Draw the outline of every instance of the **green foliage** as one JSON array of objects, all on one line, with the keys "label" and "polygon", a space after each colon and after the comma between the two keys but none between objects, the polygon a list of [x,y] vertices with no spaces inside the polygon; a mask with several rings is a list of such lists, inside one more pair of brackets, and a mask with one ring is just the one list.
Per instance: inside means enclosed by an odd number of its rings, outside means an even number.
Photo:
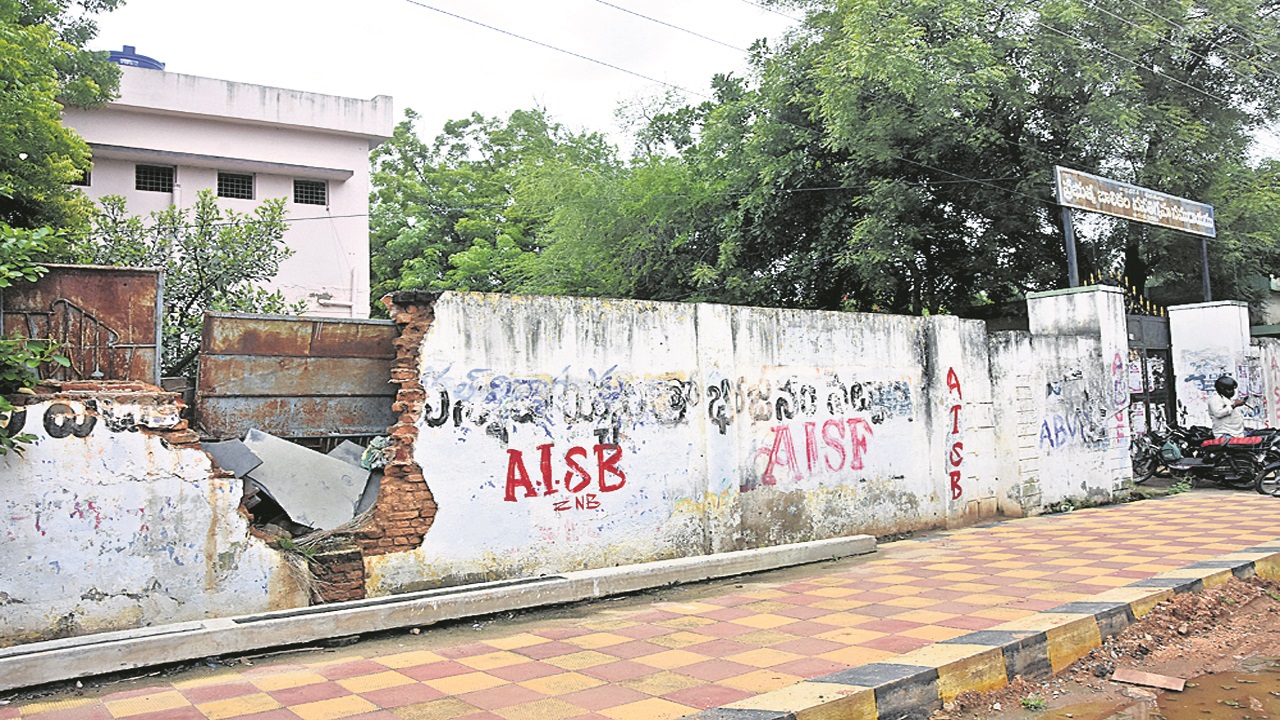
[{"label": "green foliage", "polygon": [[[32,442],[35,438],[28,434],[9,434],[3,431],[15,408],[7,396],[36,384],[40,365],[48,364],[69,365],[69,360],[57,354],[57,346],[51,342],[18,337],[0,337],[0,455],[22,451],[22,444]],[[55,234],[47,229],[31,230],[16,229],[0,222],[0,289],[11,287],[17,282],[33,282],[46,272],[45,268],[35,264],[35,257],[47,251],[49,240]]]},{"label": "green foliage", "polygon": [[1021,699],[1020,704],[1024,709],[1033,710],[1043,710],[1048,705],[1043,697],[1029,696]]},{"label": "green foliage", "polygon": [[[372,217],[374,294],[402,288],[456,289],[702,300],[770,306],[931,314],[1018,299],[1029,291],[1062,287],[1066,273],[1060,216],[1054,201],[1052,167],[1059,164],[1215,204],[1220,234],[1209,246],[1216,296],[1252,300],[1257,277],[1280,273],[1280,160],[1252,156],[1255,131],[1280,118],[1280,86],[1273,59],[1280,55],[1280,0],[1155,0],[1119,12],[1092,0],[774,0],[807,18],[776,45],[756,44],[747,77],[715,76],[713,100],[683,107],[672,94],[623,107],[619,117],[635,131],[637,157],[626,162],[596,135],[567,131],[538,111],[522,111],[502,120],[477,116],[449,123],[432,144],[417,138],[413,113],[376,152]],[[1078,225],[1082,274],[1122,274],[1164,304],[1199,300],[1198,238],[1139,224],[1098,220]]]},{"label": "green foliage", "polygon": [[1172,495],[1180,494],[1188,492],[1193,489],[1193,480],[1190,478],[1184,478],[1176,481],[1171,484],[1168,489],[1167,494]]},{"label": "green foliage", "polygon": [[[1274,166],[1248,160],[1252,132],[1280,115],[1280,84],[1265,60],[1280,51],[1277,0],[1213,0],[1195,5],[1161,1],[1138,12],[1115,13],[1089,0],[797,0],[785,4],[807,12],[807,21],[774,49],[757,48],[750,80],[717,79],[717,101],[663,116],[650,127],[663,130],[700,182],[722,194],[723,201],[702,225],[718,244],[715,261],[697,271],[710,293],[730,302],[925,313],[1014,299],[1027,291],[1062,286],[1066,274],[1060,223],[1052,197],[1052,165],[1063,164],[1216,204],[1221,234],[1212,246],[1214,283],[1220,297],[1248,297],[1248,277],[1279,265]],[[1198,287],[1197,239],[1135,224],[1105,223],[1083,233],[1082,269],[1125,272],[1140,285],[1149,281],[1168,289],[1167,301],[1195,300]]]},{"label": "green foliage", "polygon": [[105,196],[93,221],[92,239],[83,249],[92,263],[164,269],[163,369],[166,375],[192,373],[201,338],[204,312],[217,311],[300,314],[306,310],[303,303],[290,305],[279,292],[267,292],[255,284],[274,278],[281,262],[293,253],[282,242],[287,227],[283,199],[266,200],[250,214],[220,208],[212,191],[203,190],[191,208],[172,207],[151,214],[147,220],[128,214],[124,197]]},{"label": "green foliage", "polygon": [[[0,0],[0,119],[0,185],[12,188],[11,196],[0,198],[0,220],[14,227],[31,228],[47,226],[63,229],[86,228],[92,209],[90,202],[68,185],[90,169],[89,147],[70,129],[62,125],[60,116],[63,106],[92,107],[108,101],[117,91],[119,68],[106,60],[106,53],[89,52],[83,48],[97,33],[91,14],[115,8],[122,0]],[[65,251],[59,244],[50,245],[50,252]]]}]

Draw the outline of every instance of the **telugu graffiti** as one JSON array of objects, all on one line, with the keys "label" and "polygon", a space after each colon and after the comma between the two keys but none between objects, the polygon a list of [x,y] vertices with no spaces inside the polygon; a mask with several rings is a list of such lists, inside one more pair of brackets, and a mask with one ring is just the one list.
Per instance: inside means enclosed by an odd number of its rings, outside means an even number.
[{"label": "telugu graffiti", "polygon": [[854,414],[865,414],[874,425],[895,417],[910,417],[913,410],[910,384],[903,380],[891,381],[848,380],[835,373],[824,379],[807,382],[795,376],[776,382],[766,379],[750,382],[742,376],[735,383],[726,378],[707,386],[706,390],[708,419],[721,435],[725,435],[737,418],[744,417],[751,421],[787,423],[798,418],[812,418],[823,415],[837,418]]},{"label": "telugu graffiti", "polygon": [[686,421],[688,410],[699,403],[698,385],[677,376],[658,378],[631,378],[618,373],[615,366],[603,371],[587,368],[575,379],[571,377],[571,367],[566,367],[555,377],[514,377],[486,368],[475,368],[461,372],[448,365],[441,369],[427,368],[421,377],[425,394],[423,423],[434,429],[448,424],[461,429],[480,428],[507,444],[515,427],[528,426],[541,429],[549,435],[554,427],[587,424],[615,435],[619,427],[649,424],[675,425]]}]

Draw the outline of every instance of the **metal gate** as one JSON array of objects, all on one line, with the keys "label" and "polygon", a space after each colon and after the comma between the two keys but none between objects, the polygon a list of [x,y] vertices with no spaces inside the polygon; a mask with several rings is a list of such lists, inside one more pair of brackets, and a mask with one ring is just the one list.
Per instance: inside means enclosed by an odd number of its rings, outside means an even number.
[{"label": "metal gate", "polygon": [[1132,433],[1145,433],[1152,429],[1162,433],[1175,421],[1176,399],[1174,385],[1170,378],[1172,370],[1169,325],[1167,317],[1139,315],[1126,315],[1129,347],[1128,373],[1130,425]]}]

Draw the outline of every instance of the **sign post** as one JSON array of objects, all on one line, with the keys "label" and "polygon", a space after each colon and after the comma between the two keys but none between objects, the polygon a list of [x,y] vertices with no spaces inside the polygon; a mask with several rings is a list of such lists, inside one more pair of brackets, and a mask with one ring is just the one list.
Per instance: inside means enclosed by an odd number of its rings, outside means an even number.
[{"label": "sign post", "polygon": [[1207,238],[1217,237],[1213,206],[1071,169],[1054,166],[1057,201],[1062,208],[1069,269],[1072,287],[1078,285],[1078,270],[1075,266],[1074,234],[1070,215],[1071,207],[1194,234],[1201,236],[1203,287],[1206,302],[1211,300],[1208,267]]}]

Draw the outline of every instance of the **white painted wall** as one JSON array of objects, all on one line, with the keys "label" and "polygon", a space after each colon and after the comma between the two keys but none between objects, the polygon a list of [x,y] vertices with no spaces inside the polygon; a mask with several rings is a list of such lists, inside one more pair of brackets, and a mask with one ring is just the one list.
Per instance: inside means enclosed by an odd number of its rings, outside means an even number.
[{"label": "white painted wall", "polygon": [[446,293],[437,303],[420,358],[428,402],[415,451],[439,509],[420,549],[365,559],[370,590],[375,595],[440,582],[532,575],[869,532],[878,534],[943,525],[995,507],[994,428],[984,326],[978,321],[601,300]]},{"label": "white painted wall", "polygon": [[1259,427],[1265,420],[1265,409],[1260,402],[1265,393],[1261,362],[1256,353],[1251,353],[1248,308],[1246,302],[1222,301],[1169,307],[1169,315],[1174,379],[1176,383],[1177,409],[1176,417],[1180,426],[1212,425],[1207,409],[1207,396],[1214,392],[1214,381],[1222,374],[1232,375],[1240,384],[1240,392],[1255,398],[1247,412],[1246,425]]},{"label": "white painted wall", "polygon": [[54,399],[31,405],[15,421],[37,439],[20,454],[0,455],[0,515],[6,519],[0,532],[0,646],[31,639],[81,634],[306,605],[307,597],[290,579],[279,553],[249,535],[246,519],[237,510],[242,492],[239,480],[213,477],[210,458],[198,449],[170,449],[158,437],[124,427],[172,428],[178,421],[177,406],[95,398],[92,414],[80,400]]},{"label": "white painted wall", "polygon": [[[284,197],[290,226],[284,241],[294,252],[268,287],[279,290],[291,301],[307,301],[311,315],[368,317],[369,269],[368,229],[369,151],[393,133],[392,103],[389,97],[359,100],[210,79],[133,67],[122,67],[121,98],[92,112],[67,108],[63,122],[81,134],[94,150],[94,167],[86,194],[95,199],[108,195],[125,195],[131,212],[142,215],[171,206],[192,206],[200,189],[216,189],[218,170],[255,175],[255,200],[220,199],[221,206],[247,213],[263,199]],[[137,164],[175,166],[177,187],[173,193],[135,191],[134,170]],[[293,203],[293,179],[326,181],[330,203],[326,206]]]},{"label": "white painted wall", "polygon": [[1002,484],[1001,506],[1007,514],[1033,514],[1065,502],[1105,502],[1124,490],[1132,478],[1129,450],[1127,338],[1122,291],[1108,287],[1090,287],[1036,294],[1028,296],[1030,333],[999,333],[991,342],[992,378],[996,386],[1001,476],[1017,480]]}]

